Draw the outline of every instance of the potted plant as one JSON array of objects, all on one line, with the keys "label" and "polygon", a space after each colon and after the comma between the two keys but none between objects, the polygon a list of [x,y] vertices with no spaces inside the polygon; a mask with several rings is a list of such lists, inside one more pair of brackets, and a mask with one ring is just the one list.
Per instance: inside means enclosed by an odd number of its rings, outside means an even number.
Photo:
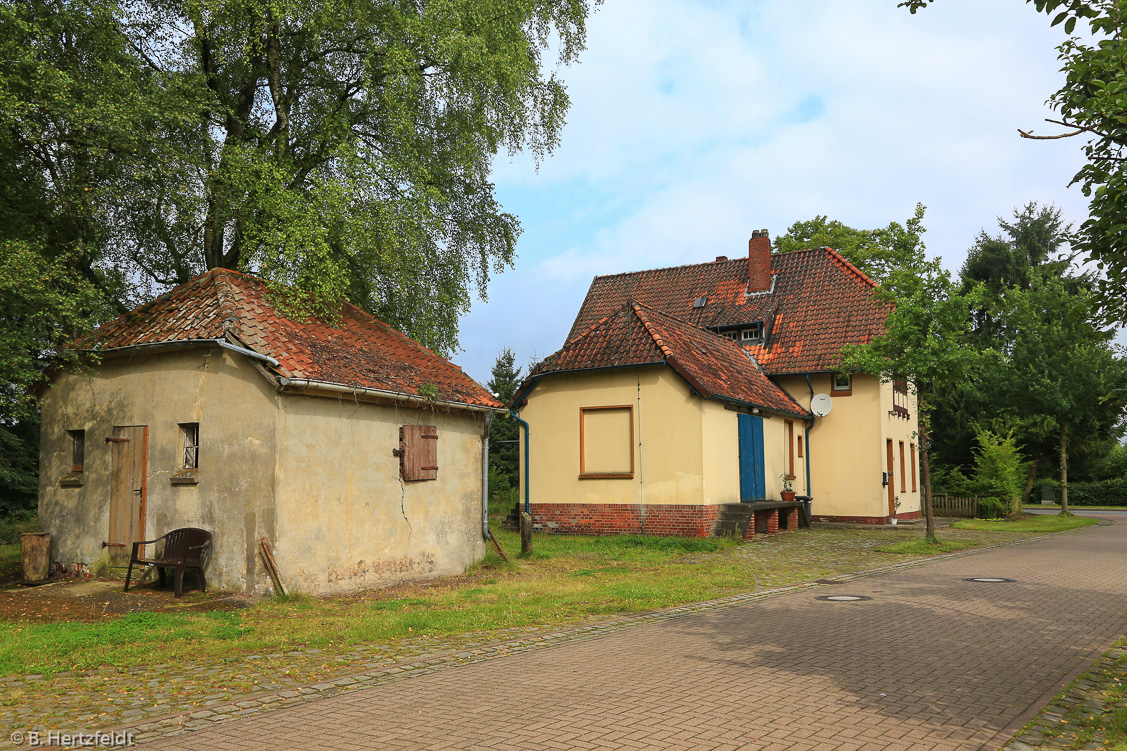
[{"label": "potted plant", "polygon": [[901,505],[901,501],[899,500],[898,496],[894,496],[894,514],[890,518],[890,524],[894,526],[898,524],[898,520],[895,514],[898,513],[898,510]]},{"label": "potted plant", "polygon": [[780,476],[782,483],[781,499],[785,502],[793,502],[795,499],[795,493],[793,489],[792,477],[785,473]]}]

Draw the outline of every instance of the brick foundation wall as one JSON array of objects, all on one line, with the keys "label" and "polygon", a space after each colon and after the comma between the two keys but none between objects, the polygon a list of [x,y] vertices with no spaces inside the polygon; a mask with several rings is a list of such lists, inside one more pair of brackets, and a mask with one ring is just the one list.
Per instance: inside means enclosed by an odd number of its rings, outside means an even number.
[{"label": "brick foundation wall", "polygon": [[718,512],[717,505],[613,504],[584,504],[580,503],[542,504],[532,503],[531,516],[534,530],[542,533],[609,535],[618,534],[643,534],[663,536],[706,537],[711,535]]},{"label": "brick foundation wall", "polygon": [[[841,522],[846,523],[871,524],[888,524],[891,517],[887,516],[876,517],[872,516],[832,516],[812,514],[812,518],[816,521]],[[904,521],[918,519],[922,516],[922,511],[915,511],[911,512],[904,512],[896,514],[896,519]]]}]

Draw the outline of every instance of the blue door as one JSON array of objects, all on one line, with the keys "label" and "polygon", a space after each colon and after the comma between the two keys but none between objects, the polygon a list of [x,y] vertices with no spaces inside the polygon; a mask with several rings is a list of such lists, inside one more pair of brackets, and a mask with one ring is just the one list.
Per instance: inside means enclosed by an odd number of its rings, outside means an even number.
[{"label": "blue door", "polygon": [[740,484],[740,498],[742,502],[765,500],[763,421],[762,417],[740,413],[738,417]]}]

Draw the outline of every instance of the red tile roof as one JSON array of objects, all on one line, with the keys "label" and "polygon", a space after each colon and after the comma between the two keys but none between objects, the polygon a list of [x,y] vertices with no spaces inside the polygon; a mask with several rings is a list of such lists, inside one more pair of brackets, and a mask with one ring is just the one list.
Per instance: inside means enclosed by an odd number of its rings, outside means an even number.
[{"label": "red tile roof", "polygon": [[[595,277],[569,336],[569,340],[631,299],[701,327],[720,329],[764,321],[768,334],[766,344],[746,347],[768,375],[832,371],[840,361],[840,349],[846,344],[867,342],[881,333],[888,308],[872,298],[876,285],[842,256],[828,247],[771,255],[773,289],[765,293],[747,295],[748,257],[715,262]],[[700,298],[707,300],[703,307],[693,307]]]},{"label": "red tile roof", "polygon": [[503,405],[455,365],[352,304],[344,303],[340,322],[336,327],[319,319],[293,320],[277,311],[264,280],[231,270],[215,269],[173,289],[140,308],[102,326],[78,346],[87,349],[110,349],[195,339],[223,339],[278,359],[277,375],[295,380],[309,380],[418,396],[427,383],[437,388],[439,401],[499,408]]},{"label": "red tile roof", "polygon": [[704,398],[738,402],[804,418],[810,415],[766,376],[747,352],[728,339],[634,301],[629,301],[616,311],[598,321],[544,361],[530,374],[530,378],[558,372],[599,368],[667,364],[682,376]]}]

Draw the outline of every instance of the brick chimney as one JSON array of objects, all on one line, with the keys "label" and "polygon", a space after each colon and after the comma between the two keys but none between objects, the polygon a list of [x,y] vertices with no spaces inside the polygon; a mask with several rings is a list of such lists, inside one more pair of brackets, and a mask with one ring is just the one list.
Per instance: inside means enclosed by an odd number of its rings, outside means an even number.
[{"label": "brick chimney", "polygon": [[763,292],[770,290],[771,286],[771,250],[769,233],[767,229],[754,231],[749,242],[749,278],[748,293]]}]

